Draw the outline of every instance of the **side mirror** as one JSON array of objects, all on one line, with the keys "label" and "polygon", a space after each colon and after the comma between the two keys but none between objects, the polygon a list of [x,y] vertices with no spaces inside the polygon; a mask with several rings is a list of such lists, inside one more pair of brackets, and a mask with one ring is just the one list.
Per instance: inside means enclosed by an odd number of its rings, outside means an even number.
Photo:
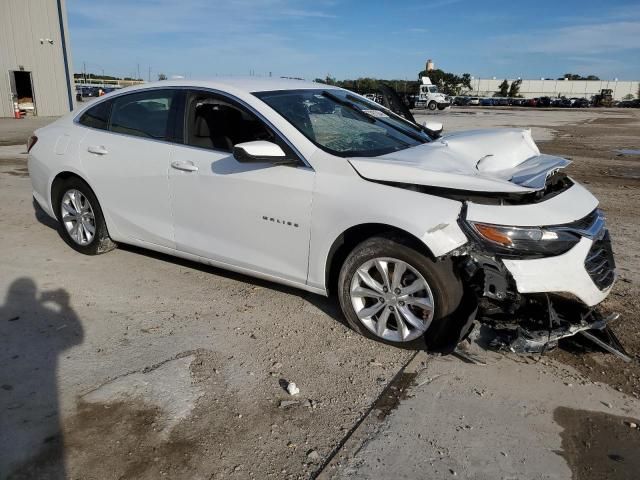
[{"label": "side mirror", "polygon": [[423,128],[426,132],[426,133],[434,138],[436,138],[440,137],[443,130],[443,124],[439,122],[424,122],[423,127]]},{"label": "side mirror", "polygon": [[279,165],[297,164],[297,160],[289,158],[279,145],[267,141],[259,140],[236,144],[233,149],[233,155],[236,160],[242,163],[263,163],[267,162]]}]

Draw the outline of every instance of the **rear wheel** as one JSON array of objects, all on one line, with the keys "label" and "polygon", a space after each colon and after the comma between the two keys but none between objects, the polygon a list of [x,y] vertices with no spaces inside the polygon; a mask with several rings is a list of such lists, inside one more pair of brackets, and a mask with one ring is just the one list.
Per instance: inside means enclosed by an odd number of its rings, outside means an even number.
[{"label": "rear wheel", "polygon": [[445,104],[441,104],[437,105],[438,110],[443,110],[448,106]]},{"label": "rear wheel", "polygon": [[62,181],[56,188],[57,195],[54,199],[54,205],[60,225],[60,233],[66,243],[80,253],[91,255],[103,253],[114,249],[116,245],[109,236],[103,214],[97,199],[89,186],[83,181],[75,176]]},{"label": "rear wheel", "polygon": [[461,299],[463,290],[460,280],[455,276],[450,260],[434,261],[418,251],[404,238],[391,236],[372,237],[358,245],[347,257],[340,272],[338,290],[341,307],[350,326],[363,335],[389,344],[406,345],[419,341],[433,325],[455,310]]}]

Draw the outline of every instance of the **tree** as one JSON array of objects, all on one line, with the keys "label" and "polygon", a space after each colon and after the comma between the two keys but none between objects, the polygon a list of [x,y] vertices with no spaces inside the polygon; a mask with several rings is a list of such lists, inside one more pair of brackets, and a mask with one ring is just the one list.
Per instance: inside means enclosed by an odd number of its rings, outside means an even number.
[{"label": "tree", "polygon": [[508,94],[508,97],[519,97],[519,90],[522,83],[522,79],[517,79],[511,83]]},{"label": "tree", "polygon": [[558,80],[563,80],[566,78],[570,80],[593,80],[595,81],[600,80],[598,76],[593,75],[589,75],[585,77],[582,76],[578,74],[569,73],[565,73],[563,77],[558,78]]},{"label": "tree", "polygon": [[445,72],[440,69],[436,69],[429,71],[423,70],[418,75],[418,79],[424,76],[429,77],[432,83],[436,85],[440,91],[448,95],[459,95],[463,88],[471,89],[471,79],[470,74],[466,73],[460,76],[452,73]]},{"label": "tree", "polygon": [[621,99],[624,100],[632,100],[634,99],[634,95],[630,93],[626,95]]},{"label": "tree", "polygon": [[158,80],[161,81],[163,80],[167,80],[167,76],[163,73],[159,73],[158,76]]},{"label": "tree", "polygon": [[498,91],[494,93],[494,97],[507,97],[509,90],[509,84],[507,79],[506,79],[498,86]]}]

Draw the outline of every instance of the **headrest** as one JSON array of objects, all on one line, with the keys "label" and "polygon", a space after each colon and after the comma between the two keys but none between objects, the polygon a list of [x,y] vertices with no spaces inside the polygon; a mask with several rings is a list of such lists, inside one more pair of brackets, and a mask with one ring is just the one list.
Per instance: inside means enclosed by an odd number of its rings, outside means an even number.
[{"label": "headrest", "polygon": [[197,137],[210,137],[210,131],[207,122],[204,117],[199,115],[200,116],[196,116],[195,122],[194,135]]}]

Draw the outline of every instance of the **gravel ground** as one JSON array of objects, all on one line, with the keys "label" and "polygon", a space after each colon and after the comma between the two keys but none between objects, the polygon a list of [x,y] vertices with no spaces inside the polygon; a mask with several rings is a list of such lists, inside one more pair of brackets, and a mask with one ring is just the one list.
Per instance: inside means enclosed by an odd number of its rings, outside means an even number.
[{"label": "gravel ground", "polygon": [[[384,451],[382,463],[393,466],[399,444],[415,458],[447,457],[432,470],[406,469],[402,478],[441,478],[455,471],[474,479],[477,463],[464,458],[485,458],[487,473],[503,463],[485,437],[491,434],[499,444],[518,443],[532,465],[551,470],[554,476],[521,475],[517,478],[591,478],[584,449],[571,441],[602,432],[615,439],[621,422],[638,417],[639,368],[602,353],[575,354],[559,351],[521,375],[519,357],[477,370],[451,357],[431,359],[362,339],[347,328],[330,300],[235,274],[128,247],[95,258],[74,253],[60,240],[52,222],[34,209],[23,154],[0,147],[0,266],[0,289],[5,299],[0,311],[0,478],[309,478],[318,474],[362,478],[388,478],[368,469]],[[618,157],[615,148],[638,148],[639,112],[623,110],[573,111],[461,109],[427,117],[444,119],[446,130],[505,125],[531,125],[543,151],[573,157],[571,173],[597,193],[608,215],[622,278],[603,307],[624,314],[614,328],[631,354],[640,353],[638,307],[638,157]],[[479,396],[472,388],[484,388],[497,407],[477,409],[488,421],[506,410],[516,427],[467,429],[457,411],[474,409]],[[0,145],[24,144],[32,125],[0,121]],[[395,441],[390,447],[382,441],[408,429],[432,444]],[[438,392],[415,385],[421,367],[437,378]],[[539,412],[523,423],[518,423],[514,405],[524,405]],[[619,470],[633,467],[626,453],[607,452]],[[516,450],[504,475],[536,472],[516,468]],[[576,428],[586,417],[599,410],[617,418],[592,416],[587,429]],[[581,385],[576,394],[554,396],[565,384]],[[288,380],[297,383],[301,392],[292,398],[283,387]],[[549,456],[548,449],[561,451],[563,456]],[[593,381],[611,383],[617,390]],[[355,450],[362,454],[352,464]]]}]

